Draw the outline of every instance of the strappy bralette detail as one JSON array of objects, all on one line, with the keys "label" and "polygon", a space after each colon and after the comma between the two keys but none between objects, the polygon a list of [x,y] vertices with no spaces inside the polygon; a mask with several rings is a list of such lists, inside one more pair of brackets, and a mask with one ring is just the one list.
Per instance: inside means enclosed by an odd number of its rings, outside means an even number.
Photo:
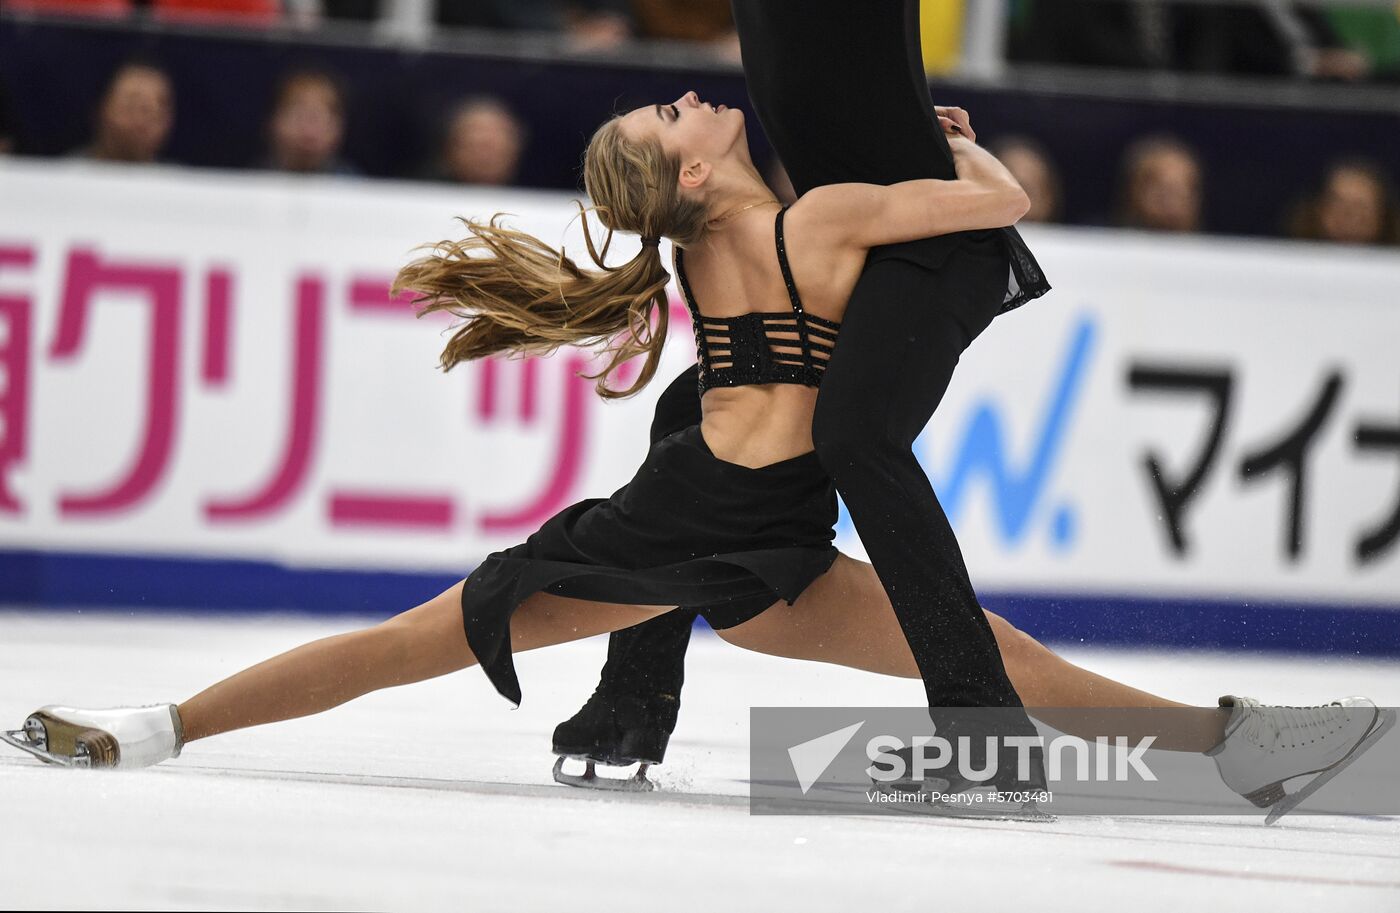
[{"label": "strappy bralette detail", "polygon": [[675,255],[678,281],[693,322],[700,368],[699,387],[701,394],[711,387],[777,383],[792,383],[815,387],[819,385],[837,338],[841,324],[806,313],[794,282],[786,254],[783,230],[786,206],[775,217],[775,237],[778,260],[793,313],[753,312],[733,317],[713,317],[702,314],[688,283],[683,264],[683,250],[676,248]]}]

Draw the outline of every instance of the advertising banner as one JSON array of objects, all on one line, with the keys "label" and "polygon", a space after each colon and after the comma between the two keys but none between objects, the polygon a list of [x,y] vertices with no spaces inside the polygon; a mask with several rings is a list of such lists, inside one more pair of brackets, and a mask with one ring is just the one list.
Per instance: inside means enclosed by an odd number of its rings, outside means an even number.
[{"label": "advertising banner", "polygon": [[[588,265],[573,196],[550,192],[8,161],[0,173],[0,601],[29,604],[103,603],[222,608],[315,608],[329,593],[317,581],[462,576],[491,551],[518,542],[568,503],[613,492],[643,460],[654,397],[695,358],[688,316],[673,295],[667,356],[655,384],[634,399],[607,403],[593,393],[591,353],[568,349],[548,358],[481,360],[445,374],[435,368],[448,320],[415,318],[411,305],[388,295],[391,278],[419,245],[463,234],[453,216],[505,218]],[[1190,607],[1195,643],[1227,643],[1250,612],[1312,613],[1316,624],[1290,627],[1287,646],[1309,648],[1315,636],[1374,652],[1400,649],[1400,255],[1289,243],[1030,226],[1025,233],[1056,289],[1044,298],[998,319],[970,349],[917,450],[957,531],[978,590],[1043,609],[1052,630],[1107,624],[1127,640],[1182,639],[1157,632]],[[861,557],[857,532],[843,519],[837,544]],[[638,239],[620,236],[608,261],[631,257]]]}]

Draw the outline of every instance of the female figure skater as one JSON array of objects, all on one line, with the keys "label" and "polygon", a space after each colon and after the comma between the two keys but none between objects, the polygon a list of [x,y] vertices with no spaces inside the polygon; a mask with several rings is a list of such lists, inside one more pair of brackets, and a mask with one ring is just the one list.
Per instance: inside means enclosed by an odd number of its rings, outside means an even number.
[{"label": "female figure skater", "polygon": [[[844,309],[870,248],[948,233],[1009,225],[1026,209],[1025,194],[995,159],[967,140],[958,143],[961,180],[911,180],[891,187],[845,183],[815,190],[788,211],[779,207],[750,159],[743,113],[687,94],[671,103],[647,106],[606,122],[591,139],[585,158],[585,183],[606,228],[641,234],[641,252],[623,266],[607,267],[590,236],[587,250],[600,271],[587,271],[539,240],[501,225],[469,223],[467,240],[446,243],[401,271],[397,286],[419,292],[424,312],[446,310],[466,318],[443,350],[443,367],[501,352],[549,352],[564,344],[605,343],[608,356],[598,387],[605,397],[630,394],[652,379],[665,341],[668,273],[660,257],[660,238],[675,242],[677,271],[690,303],[702,361],[703,421],[657,441],[633,480],[609,498],[584,501],[558,513],[525,543],[489,556],[468,578],[432,600],[368,631],[317,642],[234,676],[179,706],[184,740],[324,709],[359,693],[480,664],[499,692],[517,704],[522,696],[511,653],[631,626],[681,605],[698,608],[716,628],[739,627],[776,602],[794,605],[817,579],[825,580],[808,598],[850,589],[832,545],[836,497],[812,447],[812,420],[817,388],[833,351]],[[753,645],[793,655],[818,648],[820,624],[791,626],[790,643],[746,638]],[[610,390],[605,383],[618,364],[641,355],[640,377],[628,391]],[[990,252],[968,257],[968,269],[1003,275],[1004,258]],[[89,743],[92,761],[119,761],[120,744]],[[49,733],[49,753],[78,749]],[[859,667],[864,648],[852,644],[850,661]]]},{"label": "female figure skater", "polygon": [[[627,627],[681,605],[694,606],[729,640],[751,649],[901,675],[921,673],[870,567],[839,557],[831,544],[836,502],[811,447],[811,414],[845,306],[871,246],[955,230],[1009,224],[1027,208],[1024,194],[996,160],[965,139],[953,140],[959,179],[909,181],[891,187],[851,184],[816,189],[788,211],[777,207],[749,157],[741,112],[708,105],[690,93],[670,104],[642,108],[604,124],[591,141],[584,165],[587,187],[607,228],[642,234],[642,251],[624,266],[608,268],[590,240],[589,252],[601,272],[586,271],[536,239],[497,224],[468,224],[471,235],[405,267],[398,284],[422,293],[426,311],[447,310],[468,318],[443,351],[444,366],[501,351],[546,351],[567,343],[607,340],[612,356],[599,381],[633,354],[646,359],[635,389],[653,376],[664,338],[666,273],[657,247],[663,235],[677,243],[675,267],[694,318],[701,363],[703,421],[655,443],[634,480],[611,496],[567,507],[521,545],[493,554],[470,576],[440,595],[375,627],[313,642],[233,675],[181,704],[99,711],[46,706],[6,740],[46,760],[81,766],[140,767],[178,755],[183,744],[221,732],[316,713],[377,689],[419,681],[479,663],[499,692],[518,704],[521,694],[511,654]],[[1120,706],[1167,703],[1073,668],[1004,629],[1028,691],[1054,704],[1100,699]],[[1237,702],[1179,738],[1191,748],[1247,761],[1255,756],[1257,705]],[[1313,709],[1298,725],[1330,727],[1327,748],[1342,759],[1369,733],[1364,706]],[[1258,765],[1236,762],[1238,780],[1257,794]],[[966,269],[1002,270],[1004,258],[967,256]],[[1302,753],[1315,765],[1317,748],[1281,752],[1301,771]],[[1286,724],[1271,731],[1299,741]]]},{"label": "female figure skater", "polygon": [[[1045,293],[1050,286],[1014,228],[966,225],[966,230],[874,247],[844,311],[841,341],[830,361],[815,408],[812,438],[818,458],[840,492],[921,670],[929,705],[940,732],[957,730],[961,722],[952,708],[1020,706],[974,592],[957,540],[911,447],[942,398],[961,353],[998,315]],[[953,179],[954,161],[930,97],[921,53],[918,0],[865,0],[857,13],[847,0],[734,0],[733,5],[752,105],[800,196],[820,186],[856,182],[890,185],[915,179]],[[600,685],[581,712],[555,730],[554,753],[606,762],[661,761],[676,718],[689,628],[685,617],[674,614],[613,636]],[[668,397],[657,419],[668,431],[699,421],[699,402]],[[939,109],[967,130],[965,111]]]}]

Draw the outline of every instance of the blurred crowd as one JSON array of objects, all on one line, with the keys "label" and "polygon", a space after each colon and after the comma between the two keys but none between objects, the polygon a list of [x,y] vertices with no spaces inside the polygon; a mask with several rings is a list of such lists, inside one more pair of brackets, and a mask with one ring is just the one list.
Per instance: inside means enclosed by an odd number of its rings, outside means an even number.
[{"label": "blurred crowd", "polygon": [[[1323,6],[1292,0],[1224,0],[1212,4],[1195,0],[920,0],[925,22],[936,22],[956,46],[971,4],[1000,3],[1005,7],[1007,54],[1011,61],[1086,66],[1260,75],[1286,75],[1337,80],[1400,79],[1400,6],[1335,3]],[[637,39],[690,41],[724,59],[739,59],[729,0],[419,0],[433,27],[556,33],[577,51],[607,51]],[[396,0],[5,0],[8,10],[117,18],[148,15],[161,20],[251,26],[287,25],[312,29],[324,23],[378,23],[395,14]],[[959,48],[926,48],[926,59],[955,62]]]},{"label": "blurred crowd", "polygon": [[[335,74],[323,69],[305,69],[289,72],[278,85],[266,118],[266,148],[256,160],[247,163],[249,167],[286,173],[356,175],[361,171],[343,152],[347,112],[346,92]],[[165,69],[154,60],[136,58],[116,68],[95,107],[90,138],[67,155],[69,159],[140,164],[160,163],[177,114],[175,89]],[[424,163],[417,177],[459,183],[503,186],[513,184],[529,135],[527,127],[504,101],[490,96],[468,96],[445,113],[443,138],[433,160]],[[0,154],[13,151],[17,130],[4,89],[0,83]]]},{"label": "blurred crowd", "polygon": [[[1137,138],[1122,152],[1114,210],[1091,221],[1098,224],[1160,232],[1187,234],[1211,230],[1204,215],[1209,178],[1205,164],[1187,142],[1166,133]],[[343,151],[347,113],[346,93],[335,74],[324,69],[292,70],[280,81],[266,116],[266,148],[250,167],[285,173],[355,175],[361,172]],[[1305,199],[1282,201],[1277,234],[1301,239],[1375,245],[1400,245],[1400,218],[1395,190],[1377,162],[1351,157],[1331,164]],[[132,59],[115,69],[96,107],[88,140],[70,152],[68,158],[140,164],[159,162],[178,113],[176,95],[167,71],[155,60]],[[439,146],[416,174],[424,180],[506,187],[514,183],[530,139],[530,129],[504,100],[488,95],[465,96],[444,112]],[[1030,136],[1007,136],[994,141],[990,147],[1022,184],[1032,202],[1025,221],[1060,223],[1068,192],[1053,156]],[[0,84],[0,153],[12,151],[16,128],[4,88]],[[792,187],[778,162],[772,162],[767,176],[781,198],[792,199]]]},{"label": "blurred crowd", "polygon": [[[1174,234],[1206,232],[1204,165],[1195,151],[1179,138],[1163,133],[1138,138],[1123,152],[1117,183],[1115,209],[1093,222],[1101,226]],[[1285,201],[1277,234],[1295,239],[1361,245],[1400,246],[1400,200],[1384,171],[1375,162],[1362,158],[1342,158],[1329,165],[1314,189],[1300,200]],[[1022,223],[1061,223],[1066,192],[1054,159],[1042,144],[1030,137],[1015,135],[993,141],[988,147],[1017,179],[1031,201]],[[780,199],[789,204],[797,198],[782,165],[775,161],[766,177]]]},{"label": "blurred crowd", "polygon": [[[1169,134],[1155,134],[1136,139],[1122,154],[1117,187],[1115,211],[1101,220],[1104,225],[1167,233],[1195,233],[1209,230],[1204,217],[1208,177],[1202,160],[1189,144]],[[1331,163],[1305,198],[1284,202],[1279,221],[1279,234],[1297,239],[1371,245],[1400,245],[1400,214],[1394,189],[1379,164],[1362,158],[1344,158]],[[1065,192],[1054,160],[1034,138],[1015,136],[1000,139],[990,147],[1023,186],[1032,202],[1024,222],[1060,222]]]},{"label": "blurred crowd", "polygon": [[1279,0],[1237,0],[1225,3],[1181,2],[1159,0],[1013,0],[1008,56],[1012,61],[1255,76],[1285,76],[1346,81],[1400,79],[1400,5],[1344,4],[1320,5]]},{"label": "blurred crowd", "polygon": [[[560,34],[577,51],[606,51],[636,40],[671,40],[693,42],[722,58],[738,61],[738,45],[732,21],[729,0],[425,0],[432,24],[442,28],[472,28]],[[163,21],[260,27],[279,24],[311,29],[323,23],[376,23],[390,15],[393,0],[7,0],[5,7],[14,11],[115,19],[147,15]]]}]

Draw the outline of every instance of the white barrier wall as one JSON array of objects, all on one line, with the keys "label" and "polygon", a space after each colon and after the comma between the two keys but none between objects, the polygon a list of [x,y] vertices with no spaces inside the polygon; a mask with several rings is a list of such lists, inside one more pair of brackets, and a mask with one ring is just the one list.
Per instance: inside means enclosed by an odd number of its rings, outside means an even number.
[{"label": "white barrier wall", "polygon": [[[433,369],[444,321],[418,321],[384,290],[415,244],[458,234],[451,216],[514,212],[513,223],[583,256],[568,194],[0,161],[0,551],[258,559],[305,567],[465,572],[490,550],[519,541],[562,505],[615,490],[642,459],[654,396],[694,357],[692,336],[678,304],[662,383],[632,401],[604,404],[575,373],[590,363],[586,354],[472,364],[445,375]],[[1293,244],[1032,227],[1026,234],[1056,288],[1049,296],[999,320],[972,348],[921,445],[921,455],[959,532],[976,582],[996,590],[1400,606],[1400,254]],[[860,552],[851,530],[843,524],[842,546]],[[637,249],[629,237],[614,256]]]}]

